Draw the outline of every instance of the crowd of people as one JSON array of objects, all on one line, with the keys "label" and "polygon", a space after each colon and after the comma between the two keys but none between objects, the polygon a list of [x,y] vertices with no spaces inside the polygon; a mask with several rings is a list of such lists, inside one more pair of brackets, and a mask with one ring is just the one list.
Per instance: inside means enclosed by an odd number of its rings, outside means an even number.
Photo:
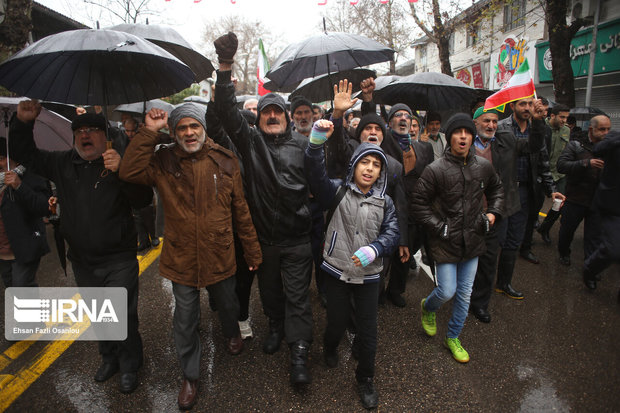
[{"label": "crowd of people", "polygon": [[[501,113],[476,104],[470,114],[456,113],[444,123],[439,113],[427,112],[424,118],[401,102],[378,115],[373,97],[375,85],[372,77],[361,82],[361,113],[353,113],[352,84],[345,80],[334,85],[333,110],[329,113],[303,97],[291,101],[290,110],[282,96],[272,93],[245,102],[243,110],[237,108],[231,71],[237,47],[237,37],[231,32],[213,42],[220,62],[213,97],[209,105],[186,103],[169,112],[153,107],[140,124],[129,117],[123,123],[127,143],[117,150],[109,145],[109,126],[101,115],[83,113],[72,122],[74,148],[64,152],[46,152],[35,147],[32,127],[42,107],[35,101],[22,101],[11,123],[10,160],[0,151],[0,266],[6,286],[36,286],[35,274],[41,256],[49,251],[42,219],[56,205],[45,179],[54,182],[60,212],[60,232],[69,245],[68,257],[78,286],[125,287],[128,292],[128,338],[121,342],[98,342],[102,361],[93,379],[103,383],[120,371],[119,391],[129,394],[136,389],[143,358],[138,319],[138,247],[160,243],[153,229],[143,228],[144,237],[138,242],[135,217],[152,217],[153,188],[164,215],[164,242],[158,273],[171,281],[175,304],[172,331],[183,378],[177,398],[180,409],[192,409],[198,397],[200,378],[200,292],[206,288],[220,321],[229,354],[242,353],[245,339],[254,335],[249,321],[250,293],[255,275],[268,328],[262,343],[263,353],[276,354],[284,341],[290,349],[290,384],[300,387],[313,381],[307,355],[315,337],[309,295],[312,276],[327,314],[327,326],[321,337],[325,365],[335,369],[339,362],[338,347],[347,328],[355,334],[351,351],[358,364],[354,374],[361,403],[367,410],[378,406],[378,393],[374,385],[378,305],[388,300],[399,308],[407,305],[404,296],[408,271],[417,264],[412,255],[421,249],[423,261],[431,266],[436,286],[419,303],[420,328],[430,337],[437,334],[436,312],[453,298],[452,314],[443,343],[455,360],[466,364],[470,358],[459,338],[469,312],[484,324],[491,321],[489,305],[493,289],[511,299],[525,298],[515,287],[515,262],[519,256],[533,263],[539,262],[531,247],[535,228],[545,243],[551,243],[550,229],[559,218],[558,262],[571,266],[571,242],[580,222],[585,220],[583,282],[590,291],[596,288],[602,270],[620,259],[620,192],[617,180],[620,163],[620,137],[604,114],[591,119],[587,130],[571,132],[567,124],[569,108],[559,104],[548,110],[542,100],[528,97],[510,103],[511,115],[500,121]],[[546,195],[554,201],[541,224],[538,219]]]}]

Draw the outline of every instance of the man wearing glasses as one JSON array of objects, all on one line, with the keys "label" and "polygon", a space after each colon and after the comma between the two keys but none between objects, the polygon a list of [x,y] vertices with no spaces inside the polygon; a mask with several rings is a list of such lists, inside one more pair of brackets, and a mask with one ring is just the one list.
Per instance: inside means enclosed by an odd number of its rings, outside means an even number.
[{"label": "man wearing glasses", "polygon": [[137,237],[131,207],[140,208],[150,203],[153,194],[149,187],[121,182],[117,173],[121,158],[116,150],[108,149],[105,119],[99,115],[87,113],[77,116],[72,123],[74,146],[72,150],[53,152],[39,150],[35,145],[33,137],[34,122],[41,110],[41,105],[36,101],[22,101],[11,123],[9,148],[12,157],[32,171],[56,183],[58,202],[61,206],[60,231],[69,246],[68,257],[72,264],[76,284],[81,287],[123,287],[127,289],[127,339],[123,341],[100,341],[99,346],[102,362],[94,377],[95,381],[104,382],[120,371],[119,390],[124,393],[132,393],[138,385],[137,371],[142,366],[142,342],[138,330],[138,280],[139,268],[136,256]]}]

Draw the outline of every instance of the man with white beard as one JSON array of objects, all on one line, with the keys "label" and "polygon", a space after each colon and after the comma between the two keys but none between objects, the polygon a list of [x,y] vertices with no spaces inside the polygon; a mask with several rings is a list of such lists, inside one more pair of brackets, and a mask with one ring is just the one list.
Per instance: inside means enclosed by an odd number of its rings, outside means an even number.
[{"label": "man with white beard", "polygon": [[313,123],[313,114],[312,103],[307,99],[303,97],[298,97],[291,102],[291,112],[293,120],[294,128],[297,132],[307,137],[308,137],[312,129]]}]

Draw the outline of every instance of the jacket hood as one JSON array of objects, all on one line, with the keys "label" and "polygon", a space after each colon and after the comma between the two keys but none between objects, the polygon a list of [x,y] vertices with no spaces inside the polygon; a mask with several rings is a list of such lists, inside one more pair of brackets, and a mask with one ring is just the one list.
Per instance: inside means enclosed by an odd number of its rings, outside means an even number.
[{"label": "jacket hood", "polygon": [[387,158],[383,150],[380,146],[366,142],[360,144],[354,152],[349,163],[346,181],[347,184],[351,189],[359,191],[356,184],[353,181],[355,166],[364,156],[371,154],[378,156],[382,161],[382,167],[380,175],[373,185],[373,196],[376,196],[380,198],[384,198],[387,185]]}]

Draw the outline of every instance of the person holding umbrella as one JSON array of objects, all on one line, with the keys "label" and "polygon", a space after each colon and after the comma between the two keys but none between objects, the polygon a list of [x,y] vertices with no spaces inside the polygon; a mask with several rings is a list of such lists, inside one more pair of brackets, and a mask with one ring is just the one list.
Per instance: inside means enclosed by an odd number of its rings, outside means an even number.
[{"label": "person holding umbrella", "polygon": [[138,385],[137,373],[143,362],[142,340],[138,331],[138,282],[139,266],[136,257],[137,237],[131,207],[140,208],[150,203],[153,195],[151,188],[122,182],[117,175],[121,158],[117,151],[106,147],[106,122],[102,116],[88,113],[77,116],[71,125],[74,137],[74,149],[56,153],[40,150],[34,145],[33,126],[42,106],[36,101],[23,101],[18,105],[17,114],[11,121],[9,148],[11,156],[30,170],[54,182],[57,188],[58,203],[62,205],[60,220],[60,229],[69,246],[68,257],[72,264],[76,284],[81,287],[123,287],[127,289],[127,339],[121,342],[100,341],[99,346],[102,362],[94,377],[95,381],[105,382],[120,370],[119,388],[122,393],[132,393]]},{"label": "person holding umbrella", "polygon": [[310,243],[311,220],[309,188],[304,169],[304,153],[309,141],[306,137],[292,130],[284,99],[280,96],[272,93],[262,96],[258,103],[257,127],[252,129],[241,115],[235,103],[234,86],[231,80],[231,70],[238,42],[234,33],[230,32],[214,42],[220,65],[217,77],[214,107],[226,132],[241,155],[246,179],[246,186],[250,209],[263,254],[263,263],[258,271],[259,289],[264,311],[269,319],[269,332],[263,343],[263,351],[269,355],[277,352],[285,335],[290,348],[290,380],[292,384],[308,384],[312,381],[307,365],[309,348],[312,341],[312,315],[309,297],[309,286],[311,278],[313,258]]}]

